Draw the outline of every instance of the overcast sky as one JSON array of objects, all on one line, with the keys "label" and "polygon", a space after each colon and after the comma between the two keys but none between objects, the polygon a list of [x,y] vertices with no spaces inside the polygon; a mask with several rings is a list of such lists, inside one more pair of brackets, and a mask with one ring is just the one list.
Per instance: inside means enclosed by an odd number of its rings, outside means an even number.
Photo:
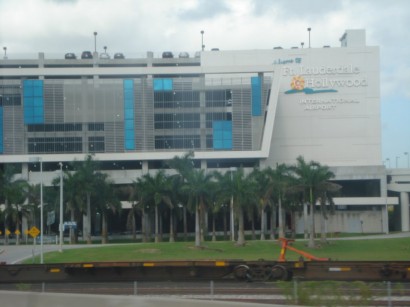
[{"label": "overcast sky", "polygon": [[78,55],[84,50],[94,50],[94,30],[97,34],[97,48],[100,53],[106,45],[108,54],[121,51],[128,57],[150,51],[157,53],[167,50],[178,52],[187,51],[192,54],[201,48],[201,30],[204,30],[204,43],[207,50],[218,46],[221,50],[250,49],[270,49],[277,45],[286,48],[308,43],[307,27],[311,27],[311,46],[320,48],[324,45],[340,47],[339,39],[346,29],[366,29],[367,45],[380,47],[382,146],[383,160],[389,158],[391,167],[407,167],[407,157],[403,152],[410,152],[410,33],[410,1],[406,0],[223,0],[0,0],[0,47],[7,47],[8,58],[16,58],[30,54],[34,57],[39,52],[45,52],[46,56],[62,57],[65,52],[74,52]]}]

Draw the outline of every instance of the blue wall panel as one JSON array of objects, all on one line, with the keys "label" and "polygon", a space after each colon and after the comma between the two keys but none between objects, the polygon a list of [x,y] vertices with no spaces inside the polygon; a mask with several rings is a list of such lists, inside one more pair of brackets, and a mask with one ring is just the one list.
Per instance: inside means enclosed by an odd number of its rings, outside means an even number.
[{"label": "blue wall panel", "polygon": [[153,80],[153,85],[154,91],[172,91],[173,89],[173,80],[169,78],[164,79],[160,78],[158,78]]},{"label": "blue wall panel", "polygon": [[214,121],[213,124],[213,148],[216,149],[232,149],[232,122],[230,121]]},{"label": "blue wall panel", "polygon": [[259,77],[252,77],[251,80],[252,101],[252,115],[255,116],[261,116],[262,114],[261,93],[262,89],[261,84],[261,78]]},{"label": "blue wall panel", "polygon": [[44,108],[43,85],[43,80],[24,80],[23,83],[24,110],[24,124],[44,124]]},{"label": "blue wall panel", "polygon": [[134,81],[130,79],[124,79],[123,82],[123,86],[124,108],[124,146],[126,150],[135,150],[135,134],[134,111]]}]

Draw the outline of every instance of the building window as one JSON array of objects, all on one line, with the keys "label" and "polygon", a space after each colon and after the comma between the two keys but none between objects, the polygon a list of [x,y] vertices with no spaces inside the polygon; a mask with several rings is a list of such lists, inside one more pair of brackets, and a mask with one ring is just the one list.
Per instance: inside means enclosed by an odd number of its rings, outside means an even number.
[{"label": "building window", "polygon": [[153,79],[153,85],[154,91],[172,91],[173,89],[173,80],[169,78],[156,78],[158,79]]},{"label": "building window", "polygon": [[105,150],[105,144],[104,137],[100,136],[96,137],[89,137],[88,140],[88,148],[89,152],[104,152]]},{"label": "building window", "polygon": [[232,122],[230,121],[214,121],[213,124],[213,148],[218,150],[221,149],[232,149]]},{"label": "building window", "polygon": [[255,116],[261,116],[262,114],[262,109],[261,100],[262,102],[261,95],[262,91],[261,84],[261,78],[259,77],[252,77],[251,80],[251,85],[252,97],[251,95],[252,103],[252,115]]},{"label": "building window", "polygon": [[155,149],[165,149],[163,150],[172,149],[195,149],[200,148],[200,136],[198,135],[185,135],[183,136],[156,136],[155,139]]},{"label": "building window", "polygon": [[23,83],[24,108],[24,120],[25,124],[40,124],[44,122],[44,110],[43,87],[43,80],[24,80]]},{"label": "building window", "polygon": [[45,137],[43,138],[28,138],[28,153],[82,153],[82,137]]}]

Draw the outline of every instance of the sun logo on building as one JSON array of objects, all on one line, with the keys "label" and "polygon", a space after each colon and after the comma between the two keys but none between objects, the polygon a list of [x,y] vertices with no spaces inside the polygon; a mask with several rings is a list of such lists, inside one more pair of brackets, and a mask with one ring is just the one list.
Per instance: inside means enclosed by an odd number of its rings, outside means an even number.
[{"label": "sun logo on building", "polygon": [[305,81],[303,77],[297,75],[292,78],[291,84],[290,84],[292,89],[295,90],[300,91],[304,89]]},{"label": "sun logo on building", "polygon": [[300,93],[302,92],[306,94],[326,93],[333,92],[337,92],[337,90],[333,89],[325,89],[315,90],[311,88],[307,87],[305,87],[305,80],[302,76],[298,75],[294,76],[293,76],[291,81],[290,84],[291,89],[284,92],[286,94],[291,94]]}]

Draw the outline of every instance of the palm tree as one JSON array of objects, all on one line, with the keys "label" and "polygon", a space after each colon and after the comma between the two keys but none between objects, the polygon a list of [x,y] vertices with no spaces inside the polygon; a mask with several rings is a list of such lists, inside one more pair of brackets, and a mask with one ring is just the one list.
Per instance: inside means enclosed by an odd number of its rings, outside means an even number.
[{"label": "palm tree", "polygon": [[210,189],[212,184],[211,182],[212,176],[211,174],[206,174],[205,170],[201,169],[200,170],[194,169],[192,171],[186,179],[186,181],[181,188],[182,192],[188,196],[188,205],[195,209],[195,246],[199,247],[204,238],[204,216],[209,198]]},{"label": "palm tree", "polygon": [[173,206],[172,201],[170,195],[170,182],[166,176],[164,170],[160,170],[153,176],[146,174],[141,178],[136,179],[139,186],[142,194],[141,201],[141,205],[146,205],[153,204],[155,212],[155,241],[156,243],[160,241],[159,236],[159,208],[161,204],[165,204],[172,208]]},{"label": "palm tree", "polygon": [[86,199],[86,207],[84,211],[86,212],[86,218],[84,222],[85,234],[86,239],[88,244],[91,244],[91,195],[94,190],[94,185],[96,177],[99,167],[99,163],[93,159],[93,155],[87,155],[84,161],[74,161],[74,168],[77,174],[77,178],[81,183],[81,189],[76,192],[85,195]]},{"label": "palm tree", "polygon": [[[178,174],[173,176],[174,184],[178,187],[182,186],[192,174],[194,170],[194,162],[192,159],[194,156],[194,152],[190,151],[182,156],[183,157],[176,156],[167,163],[169,167],[176,170]],[[179,188],[175,190],[175,197],[177,198],[176,203],[182,205],[183,213],[183,219],[184,239],[187,240],[188,233],[187,220],[187,204],[188,200]]]},{"label": "palm tree", "polygon": [[261,231],[260,236],[260,240],[265,240],[266,222],[266,210],[267,206],[272,202],[270,201],[273,188],[271,187],[271,183],[269,179],[267,169],[262,171],[256,167],[252,172],[251,175],[253,179],[256,183],[256,192],[257,204],[258,212],[260,216],[260,229]]},{"label": "palm tree", "polygon": [[242,167],[233,173],[232,182],[232,191],[234,208],[237,214],[238,224],[238,236],[237,245],[241,246],[245,245],[244,217],[244,210],[249,206],[255,204],[256,183],[252,176],[253,175],[245,175]]},{"label": "palm tree", "polygon": [[276,197],[278,206],[278,234],[280,238],[285,237],[284,226],[284,222],[283,201],[289,187],[291,178],[291,171],[290,167],[285,164],[278,164],[275,169],[268,168],[266,171],[269,179],[270,184],[269,185],[271,189],[270,191],[272,196],[273,195]]},{"label": "palm tree", "polygon": [[[81,190],[82,183],[79,179],[77,173],[67,172],[69,171],[64,171],[64,179],[63,177],[64,182],[63,186],[64,190],[64,199],[66,211],[70,211],[70,222],[77,222],[77,227],[79,224],[79,219],[78,215],[81,209],[81,206],[83,202],[83,196],[77,191]],[[72,226],[69,230],[70,244],[75,244],[77,241],[77,231]]]},{"label": "palm tree", "polygon": [[324,193],[337,190],[339,186],[328,181],[335,176],[333,172],[331,172],[327,166],[322,166],[319,162],[311,161],[309,163],[305,162],[304,157],[298,156],[296,166],[292,167],[292,171],[298,176],[298,182],[294,188],[301,190],[303,194],[304,200],[310,204],[310,214],[311,218],[310,227],[310,236],[308,245],[311,249],[315,247],[314,237],[315,233],[314,206],[319,197]]},{"label": "palm tree", "polygon": [[97,205],[97,209],[102,215],[102,232],[101,234],[102,244],[108,243],[107,215],[109,211],[118,212],[121,208],[121,203],[116,195],[113,181],[108,180],[108,175],[100,173],[96,173],[96,178],[94,182],[94,189],[95,191],[92,195],[92,199]]},{"label": "palm tree", "polygon": [[[9,227],[10,218],[13,218],[17,223],[17,230],[20,226],[19,221],[19,210],[18,205],[22,204],[22,199],[25,198],[24,193],[25,195],[24,188],[28,183],[24,180],[20,179],[16,179],[15,175],[18,173],[17,169],[14,165],[7,164],[2,172],[0,172],[0,186],[2,187],[0,190],[0,198],[4,199],[5,208],[4,213],[4,234]],[[5,234],[5,244],[8,244],[8,236]],[[17,207],[13,209],[13,204]]]}]

